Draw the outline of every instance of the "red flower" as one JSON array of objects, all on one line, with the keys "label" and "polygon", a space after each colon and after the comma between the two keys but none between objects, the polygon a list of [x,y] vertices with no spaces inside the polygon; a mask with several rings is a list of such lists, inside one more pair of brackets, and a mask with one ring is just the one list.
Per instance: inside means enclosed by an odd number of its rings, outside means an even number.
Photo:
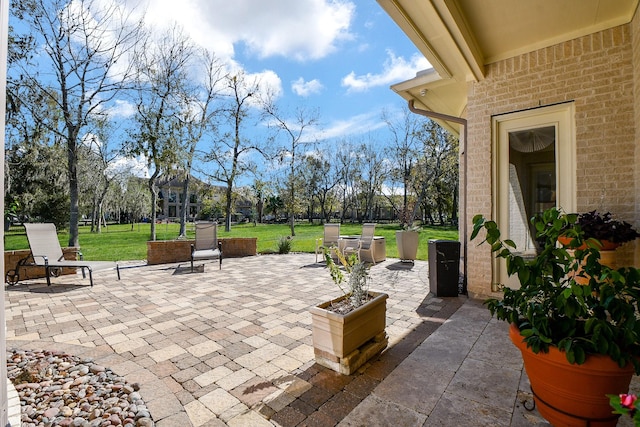
[{"label": "red flower", "polygon": [[635,401],[637,400],[637,396],[632,394],[620,394],[620,399],[622,406],[631,409],[635,409]]}]

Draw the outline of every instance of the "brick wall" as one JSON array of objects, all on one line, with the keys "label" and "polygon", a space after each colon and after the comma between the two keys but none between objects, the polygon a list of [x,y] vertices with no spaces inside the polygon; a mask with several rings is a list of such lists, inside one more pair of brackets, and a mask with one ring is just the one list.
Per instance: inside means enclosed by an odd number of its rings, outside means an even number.
[{"label": "brick wall", "polygon": [[[635,165],[640,165],[640,76],[640,14],[636,13],[631,25],[633,53],[634,85],[634,99],[635,103],[634,114],[634,123],[638,124],[636,128],[634,139],[636,148],[634,157]],[[640,187],[640,168],[635,167],[635,195]],[[640,224],[640,204],[636,199],[635,218],[634,224]],[[634,257],[635,261],[635,265],[640,265],[640,245],[636,244]]]},{"label": "brick wall", "polygon": [[[150,265],[190,261],[191,245],[195,240],[172,240],[168,241],[147,241],[147,263]],[[223,254],[223,258],[228,258],[249,256],[253,256],[257,254],[257,238],[221,238]]]},{"label": "brick wall", "polygon": [[[31,251],[29,250],[18,250],[14,251],[4,251],[4,268],[5,280],[7,276],[7,273],[11,271],[13,276],[15,275],[17,266],[20,261],[30,255]],[[45,269],[41,267],[33,267],[23,266],[18,269],[19,280],[42,278],[45,278]],[[62,248],[65,259],[70,260],[77,260],[77,248]],[[74,268],[64,268],[61,274],[76,274],[76,269]]]},{"label": "brick wall", "polygon": [[[618,217],[639,225],[638,218],[637,172],[635,165],[639,160],[636,151],[633,53],[639,48],[632,49],[632,25],[624,25],[543,49],[486,65],[486,79],[469,85],[467,115],[468,123],[468,199],[467,220],[470,227],[473,215],[481,213],[488,217],[492,215],[492,202],[486,192],[492,188],[491,128],[492,116],[564,102],[574,102],[575,108],[577,187],[577,211],[596,209],[610,210]],[[468,290],[472,296],[487,295],[490,290],[492,258],[486,246],[479,247],[473,243],[468,246]],[[632,245],[626,245],[627,259],[631,260]]]}]

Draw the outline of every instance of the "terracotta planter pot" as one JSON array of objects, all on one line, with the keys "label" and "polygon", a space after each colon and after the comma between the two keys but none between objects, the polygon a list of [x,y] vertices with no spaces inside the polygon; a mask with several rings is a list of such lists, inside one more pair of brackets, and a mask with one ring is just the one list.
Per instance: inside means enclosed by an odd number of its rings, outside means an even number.
[{"label": "terracotta planter pot", "polygon": [[[614,250],[600,250],[600,264],[614,269],[618,268],[617,257],[617,252]],[[582,263],[573,276],[577,284],[586,285],[589,283],[589,277],[578,276],[582,271]],[[569,252],[573,252],[570,249]]]},{"label": "terracotta planter pot", "polygon": [[396,238],[397,248],[399,255],[400,261],[412,261],[416,260],[419,241],[419,233],[416,231],[401,230],[396,232]]},{"label": "terracotta planter pot", "polygon": [[[608,240],[602,240],[599,242],[603,245],[599,249],[602,251],[613,251],[622,244],[618,243],[615,243]],[[565,236],[559,236],[558,240],[561,244],[568,247],[573,239]],[[582,244],[582,245],[574,249],[579,249],[583,250],[587,248],[586,244]]]},{"label": "terracotta planter pot", "polygon": [[594,427],[616,426],[618,417],[612,413],[607,394],[627,393],[634,370],[631,364],[622,369],[606,355],[589,355],[586,362],[581,365],[571,364],[567,361],[565,353],[554,347],[550,348],[549,353],[534,353],[527,348],[517,326],[512,324],[510,328],[510,338],[521,351],[526,371],[529,378],[537,409],[543,417],[556,427],[583,427],[587,425]]}]

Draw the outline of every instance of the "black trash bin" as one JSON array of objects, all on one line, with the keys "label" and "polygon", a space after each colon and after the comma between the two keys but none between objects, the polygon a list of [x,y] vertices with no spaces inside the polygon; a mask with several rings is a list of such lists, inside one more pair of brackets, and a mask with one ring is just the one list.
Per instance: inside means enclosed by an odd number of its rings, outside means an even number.
[{"label": "black trash bin", "polygon": [[458,295],[458,289],[460,274],[459,270],[460,258],[460,242],[448,240],[429,240],[428,245],[429,273],[430,290],[435,296],[442,297],[454,297]]}]

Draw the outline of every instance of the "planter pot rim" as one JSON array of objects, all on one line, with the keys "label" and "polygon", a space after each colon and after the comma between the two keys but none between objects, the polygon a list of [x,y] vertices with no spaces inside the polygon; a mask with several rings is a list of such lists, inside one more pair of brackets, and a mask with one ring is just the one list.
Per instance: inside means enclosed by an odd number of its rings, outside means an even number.
[{"label": "planter pot rim", "polygon": [[[577,364],[570,364],[566,357],[566,353],[555,346],[550,346],[548,353],[540,352],[535,355],[545,359],[550,363],[557,365],[561,365],[568,369],[574,369],[578,370],[582,368],[586,368],[600,370],[602,366],[603,370],[620,369],[634,372],[634,368],[632,363],[628,363],[624,368],[620,368],[618,364],[607,355],[599,354],[588,354],[584,363],[579,365]],[[520,334],[520,330],[516,324],[512,323],[510,325],[509,335],[513,343],[519,350],[533,353],[524,341],[524,337]]]},{"label": "planter pot rim", "polygon": [[[599,241],[602,246],[598,249],[601,251],[610,251],[615,249],[622,245],[622,243],[613,242],[609,240],[604,239]],[[558,241],[563,245],[568,247],[573,239],[573,238],[565,236],[559,236]],[[583,243],[583,244],[578,247],[571,249],[578,249],[582,250],[587,249],[587,245]]]},{"label": "planter pot rim", "polygon": [[312,314],[322,313],[330,318],[337,319],[344,321],[357,315],[357,313],[368,309],[387,299],[389,294],[373,291],[368,291],[369,295],[375,297],[364,304],[348,313],[344,314],[339,314],[325,308],[333,303],[340,301],[347,297],[343,295],[330,301],[326,301],[316,306],[311,307],[309,310]]}]

